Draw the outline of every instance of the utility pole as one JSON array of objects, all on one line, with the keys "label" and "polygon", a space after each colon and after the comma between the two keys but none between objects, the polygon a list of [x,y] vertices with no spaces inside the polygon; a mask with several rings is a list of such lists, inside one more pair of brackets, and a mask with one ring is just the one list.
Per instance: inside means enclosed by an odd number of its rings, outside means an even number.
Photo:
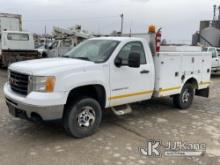
[{"label": "utility pole", "polygon": [[213,21],[216,21],[216,7],[218,6],[214,5],[213,8]]},{"label": "utility pole", "polygon": [[219,11],[218,20],[220,20],[220,5],[218,8]]},{"label": "utility pole", "polygon": [[130,26],[130,30],[129,37],[133,36],[132,35],[132,31]]},{"label": "utility pole", "polygon": [[44,34],[46,37],[47,29],[46,25],[45,24],[44,30]]},{"label": "utility pole", "polygon": [[123,33],[123,29],[124,21],[124,14],[123,13],[120,15],[121,19],[121,32],[120,30],[122,36]]},{"label": "utility pole", "polygon": [[46,49],[47,46],[47,34],[46,36],[47,32],[47,28],[45,24],[44,31],[45,43],[44,42],[45,46]]}]

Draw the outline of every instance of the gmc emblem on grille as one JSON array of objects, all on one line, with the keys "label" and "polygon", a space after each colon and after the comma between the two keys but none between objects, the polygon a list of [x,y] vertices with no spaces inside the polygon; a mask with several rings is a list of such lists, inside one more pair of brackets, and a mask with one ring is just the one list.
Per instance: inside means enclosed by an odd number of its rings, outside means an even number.
[{"label": "gmc emblem on grille", "polygon": [[18,82],[18,81],[12,78],[10,78],[10,83],[13,85],[19,85],[17,84]]}]

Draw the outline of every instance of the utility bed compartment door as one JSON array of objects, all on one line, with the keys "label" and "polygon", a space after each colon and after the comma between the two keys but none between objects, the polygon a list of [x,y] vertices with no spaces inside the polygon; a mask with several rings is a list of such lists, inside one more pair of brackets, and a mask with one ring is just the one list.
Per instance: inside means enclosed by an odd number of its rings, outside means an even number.
[{"label": "utility bed compartment door", "polygon": [[198,82],[198,88],[201,89],[206,88],[209,86],[210,80],[210,74],[209,70],[211,69],[211,57],[210,53],[202,52],[162,52],[155,56],[154,59],[156,73],[155,90],[154,96],[157,97],[167,96],[176,94],[180,93],[182,87],[187,80],[191,78],[195,78]]},{"label": "utility bed compartment door", "polygon": [[182,61],[181,56],[176,54],[174,54],[170,55],[166,53],[164,54],[160,54],[154,57],[155,68],[156,72],[155,91],[155,96],[157,97],[164,96],[177,93],[180,89],[181,79],[181,70],[182,64],[181,66]]}]

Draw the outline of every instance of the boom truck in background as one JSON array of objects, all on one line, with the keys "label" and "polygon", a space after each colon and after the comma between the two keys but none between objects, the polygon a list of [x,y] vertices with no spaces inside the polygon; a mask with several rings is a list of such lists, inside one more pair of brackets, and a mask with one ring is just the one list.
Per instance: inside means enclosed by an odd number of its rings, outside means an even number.
[{"label": "boom truck in background", "polygon": [[22,19],[21,15],[12,14],[4,13],[0,13],[0,66],[5,67],[14,62],[19,61],[27,60],[31,59],[35,59],[39,57],[37,50],[34,49],[34,41],[33,36],[31,33],[27,32],[22,32]]},{"label": "boom truck in background", "polygon": [[50,41],[46,44],[44,44],[37,48],[37,50],[42,58],[51,57],[58,57],[62,56],[69,51],[74,47],[74,44],[72,40],[70,39],[62,38],[64,39],[58,39]]},{"label": "boom truck in background", "polygon": [[106,109],[112,110],[117,115],[123,115],[133,111],[129,104],[154,98],[164,97],[168,96],[172,98],[175,107],[182,109],[189,108],[193,101],[194,95],[205,97],[209,96],[210,79],[212,58],[210,52],[202,52],[201,48],[195,47],[160,47],[160,33],[155,34],[155,28],[151,26],[149,33],[149,38],[121,37],[107,37],[93,38],[85,41],[75,47],[64,56],[59,58],[53,58],[25,61],[12,64],[9,68],[9,80],[4,86],[4,92],[8,108],[11,115],[22,118],[35,121],[41,120],[45,121],[61,119],[67,133],[72,136],[78,138],[82,138],[91,135],[96,131],[100,124],[102,119],[102,112]]},{"label": "boom truck in background", "polygon": [[53,39],[54,40],[49,40],[49,43],[47,39],[44,41],[46,41],[45,44],[41,45],[42,46],[37,48],[37,49],[41,55],[41,57],[60,57],[64,55],[69,51],[75,46],[81,42],[94,36],[93,35],[87,31],[82,29],[81,25],[76,25],[76,26],[68,28],[63,28],[55,26],[53,28],[53,33],[52,31]]}]

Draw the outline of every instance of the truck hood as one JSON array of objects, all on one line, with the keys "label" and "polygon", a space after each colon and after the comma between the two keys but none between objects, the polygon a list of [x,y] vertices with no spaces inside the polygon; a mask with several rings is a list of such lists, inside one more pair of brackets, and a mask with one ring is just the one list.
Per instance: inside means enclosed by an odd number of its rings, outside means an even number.
[{"label": "truck hood", "polygon": [[88,66],[95,65],[95,63],[94,62],[76,59],[66,58],[47,58],[49,59],[44,59],[32,60],[14,63],[9,66],[9,70],[11,70],[26,74],[33,75],[43,75],[41,76],[48,75],[56,75],[56,73],[57,73],[69,70],[78,69],[82,70],[83,68],[87,68]]}]

